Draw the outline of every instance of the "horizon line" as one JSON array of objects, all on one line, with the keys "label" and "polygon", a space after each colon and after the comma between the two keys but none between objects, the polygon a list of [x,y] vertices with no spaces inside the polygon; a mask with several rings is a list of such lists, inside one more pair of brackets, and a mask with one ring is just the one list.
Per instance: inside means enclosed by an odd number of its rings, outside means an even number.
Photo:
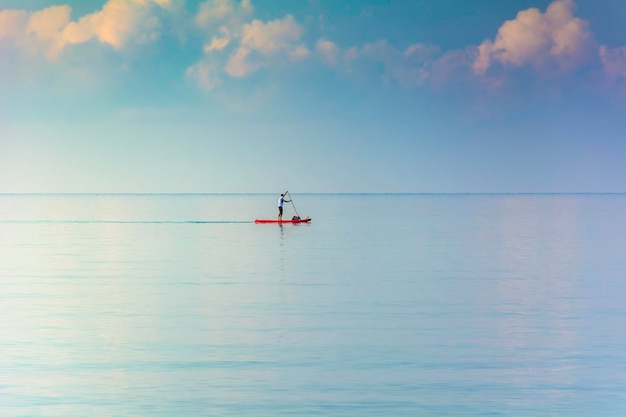
[{"label": "horizon line", "polygon": [[[559,191],[551,192],[300,192],[294,193],[300,195],[625,195],[626,191],[579,191],[575,192]],[[269,195],[280,194],[275,192],[0,192],[0,196],[76,196],[130,196],[134,195],[139,196],[183,196],[222,195],[226,196],[231,195]]]}]

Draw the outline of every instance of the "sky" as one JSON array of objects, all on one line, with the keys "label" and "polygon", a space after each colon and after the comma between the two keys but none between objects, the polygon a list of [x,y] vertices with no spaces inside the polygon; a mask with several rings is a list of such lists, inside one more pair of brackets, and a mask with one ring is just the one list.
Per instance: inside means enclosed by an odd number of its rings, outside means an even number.
[{"label": "sky", "polygon": [[626,2],[620,0],[211,0],[0,0],[0,193],[276,193],[288,190],[293,193],[512,193],[535,192],[626,192]]}]

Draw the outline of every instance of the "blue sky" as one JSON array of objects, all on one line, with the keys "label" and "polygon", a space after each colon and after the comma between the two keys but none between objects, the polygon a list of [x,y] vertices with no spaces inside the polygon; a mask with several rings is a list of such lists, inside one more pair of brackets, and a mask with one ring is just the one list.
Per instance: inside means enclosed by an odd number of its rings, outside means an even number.
[{"label": "blue sky", "polygon": [[416,0],[412,1],[282,0],[233,1],[125,0],[92,1],[0,0],[0,193],[55,192],[278,192],[286,189],[295,192],[626,192],[626,2],[619,0]]}]

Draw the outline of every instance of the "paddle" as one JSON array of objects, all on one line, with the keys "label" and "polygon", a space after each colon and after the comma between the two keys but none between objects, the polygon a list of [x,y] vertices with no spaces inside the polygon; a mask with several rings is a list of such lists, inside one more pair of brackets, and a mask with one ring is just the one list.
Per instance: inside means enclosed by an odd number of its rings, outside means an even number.
[{"label": "paddle", "polygon": [[293,207],[296,214],[296,216],[300,217],[295,207],[295,204],[293,203],[293,199],[291,195],[290,195],[288,191],[286,191],[285,194],[286,197],[288,193],[289,195],[290,202],[291,202]]}]

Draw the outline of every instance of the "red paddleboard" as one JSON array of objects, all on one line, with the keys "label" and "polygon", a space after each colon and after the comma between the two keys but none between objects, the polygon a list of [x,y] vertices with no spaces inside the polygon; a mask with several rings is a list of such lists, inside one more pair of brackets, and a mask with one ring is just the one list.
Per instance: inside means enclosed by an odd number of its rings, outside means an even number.
[{"label": "red paddleboard", "polygon": [[311,221],[311,220],[312,219],[310,217],[299,219],[294,220],[290,219],[285,219],[281,220],[275,219],[257,219],[256,218],[255,223],[307,223]]}]

